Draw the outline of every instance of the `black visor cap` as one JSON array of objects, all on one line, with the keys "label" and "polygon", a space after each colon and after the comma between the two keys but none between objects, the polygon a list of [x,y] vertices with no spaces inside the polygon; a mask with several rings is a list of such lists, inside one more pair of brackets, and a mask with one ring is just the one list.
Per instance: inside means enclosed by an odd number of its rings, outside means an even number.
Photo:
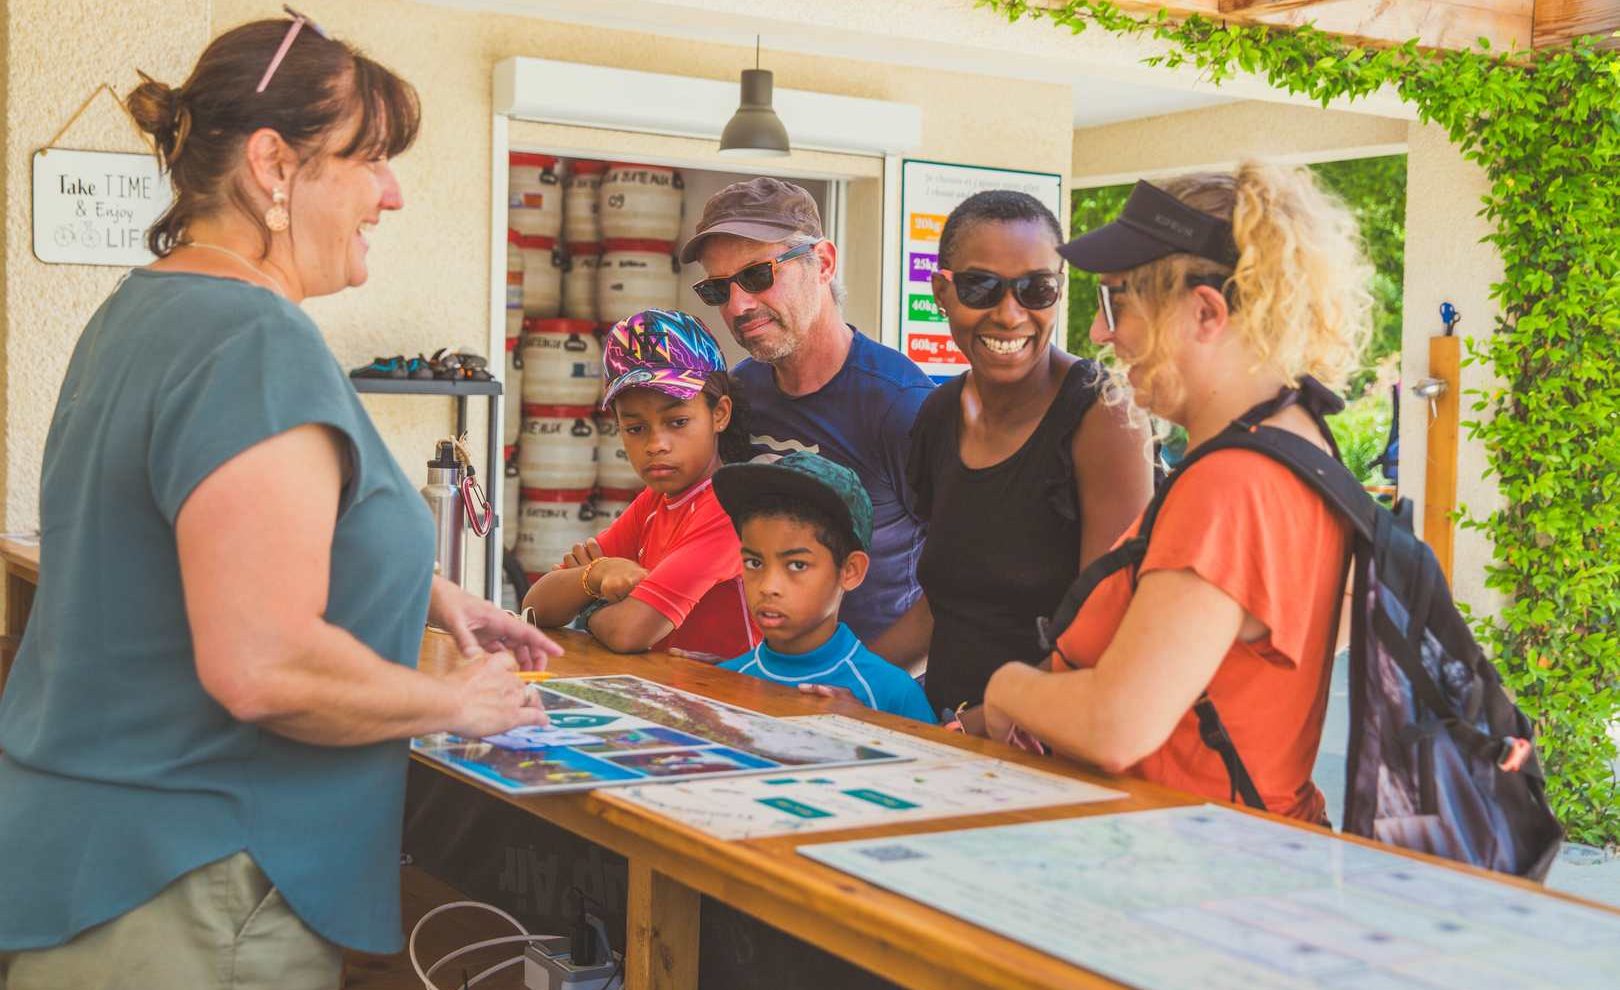
[{"label": "black visor cap", "polygon": [[1118,218],[1061,246],[1058,251],[1065,260],[1078,269],[1093,272],[1124,272],[1174,253],[1189,253],[1229,266],[1236,266],[1238,257],[1229,222],[1191,207],[1146,181],[1138,180]]}]

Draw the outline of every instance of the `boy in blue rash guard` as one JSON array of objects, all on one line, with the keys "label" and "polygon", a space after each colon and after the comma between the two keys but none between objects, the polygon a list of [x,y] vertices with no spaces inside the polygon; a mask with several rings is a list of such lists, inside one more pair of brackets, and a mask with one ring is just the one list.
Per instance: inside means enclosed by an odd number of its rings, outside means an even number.
[{"label": "boy in blue rash guard", "polygon": [[855,699],[873,708],[930,723],[936,722],[921,688],[907,673],[868,650],[837,616],[844,594],[860,585],[867,574],[872,525],[872,502],[853,470],[815,455],[797,451],[773,463],[732,464],[714,473],[713,492],[732,519],[741,541],[743,582],[750,613],[763,634],[765,643],[719,667],[788,685],[820,684],[849,690]]}]

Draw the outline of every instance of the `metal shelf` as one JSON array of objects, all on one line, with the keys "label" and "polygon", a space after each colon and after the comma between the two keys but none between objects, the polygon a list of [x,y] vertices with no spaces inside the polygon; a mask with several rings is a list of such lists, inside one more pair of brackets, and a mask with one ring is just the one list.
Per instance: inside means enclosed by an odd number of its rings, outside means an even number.
[{"label": "metal shelf", "polygon": [[[350,381],[357,393],[391,395],[447,397],[455,400],[455,436],[466,432],[468,398],[479,397],[489,399],[489,436],[484,467],[487,493],[498,502],[504,471],[502,456],[502,384],[498,381],[392,379],[351,377]],[[501,600],[502,533],[503,517],[497,512],[486,537],[485,598],[498,604]]]},{"label": "metal shelf", "polygon": [[430,395],[459,397],[480,396],[498,396],[502,394],[501,383],[497,381],[433,380],[365,378],[350,378],[357,393]]}]

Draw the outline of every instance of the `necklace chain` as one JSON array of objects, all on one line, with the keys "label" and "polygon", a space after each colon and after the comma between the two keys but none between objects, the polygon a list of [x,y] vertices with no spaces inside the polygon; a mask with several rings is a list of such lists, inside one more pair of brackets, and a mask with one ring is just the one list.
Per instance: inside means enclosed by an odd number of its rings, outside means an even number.
[{"label": "necklace chain", "polygon": [[239,253],[219,245],[206,242],[187,241],[186,246],[211,250],[227,256],[235,260],[261,277],[273,282],[277,291],[285,297],[290,298],[290,294],[287,290],[281,279],[271,272],[261,268]]}]

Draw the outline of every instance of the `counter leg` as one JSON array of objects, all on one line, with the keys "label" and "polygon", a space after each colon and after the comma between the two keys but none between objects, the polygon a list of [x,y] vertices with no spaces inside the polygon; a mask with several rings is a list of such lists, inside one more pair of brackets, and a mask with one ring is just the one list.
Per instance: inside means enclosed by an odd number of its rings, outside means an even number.
[{"label": "counter leg", "polygon": [[18,649],[25,629],[35,593],[35,585],[31,580],[7,567],[5,575],[4,629],[0,631],[0,691],[3,691],[9,670]]},{"label": "counter leg", "polygon": [[632,857],[629,862],[626,969],[625,990],[696,990],[698,979],[699,926],[701,897],[698,893]]}]

